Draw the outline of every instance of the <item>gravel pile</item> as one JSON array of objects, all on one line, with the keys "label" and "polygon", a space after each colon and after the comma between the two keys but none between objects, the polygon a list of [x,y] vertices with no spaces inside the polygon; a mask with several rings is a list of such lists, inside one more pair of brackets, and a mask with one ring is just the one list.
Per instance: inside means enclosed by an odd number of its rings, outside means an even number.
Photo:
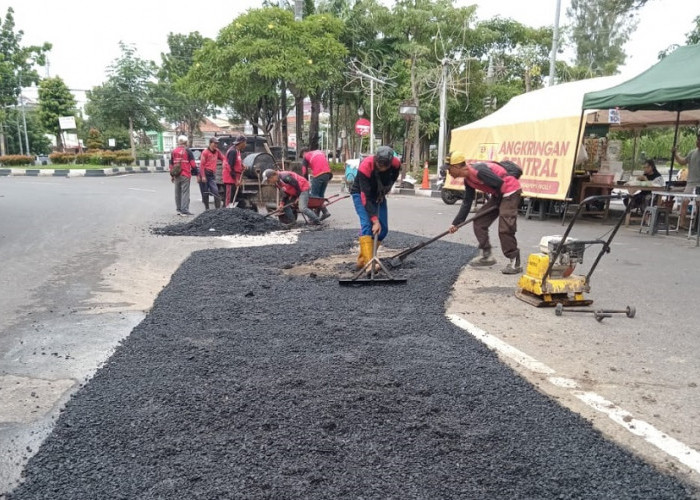
[{"label": "gravel pile", "polygon": [[[337,273],[292,275],[289,271],[331,255],[348,253],[357,231],[303,232],[297,245],[199,251],[181,265],[142,323],[126,338],[102,369],[69,401],[55,428],[26,468],[26,482],[9,495],[11,499],[214,499],[249,498],[546,499],[691,499],[691,488],[659,471],[607,440],[586,421],[547,398],[498,360],[495,354],[445,319],[443,305],[461,267],[474,255],[474,248],[438,241],[415,254],[395,273],[409,279],[405,286],[339,287],[337,277],[351,274],[338,263]],[[416,237],[392,232],[386,243],[396,249],[417,243]]]},{"label": "gravel pile", "polygon": [[160,228],[152,228],[151,232],[158,235],[177,236],[202,236],[225,235],[258,235],[285,229],[276,216],[267,217],[251,210],[235,208],[227,208],[225,209],[209,210],[202,213],[195,218],[182,223],[173,224]]}]

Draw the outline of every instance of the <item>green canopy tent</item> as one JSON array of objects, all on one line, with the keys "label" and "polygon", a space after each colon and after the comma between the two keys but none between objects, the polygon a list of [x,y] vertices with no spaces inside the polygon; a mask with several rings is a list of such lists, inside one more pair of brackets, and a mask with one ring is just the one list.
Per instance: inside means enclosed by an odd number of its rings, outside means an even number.
[{"label": "green canopy tent", "polygon": [[[700,109],[700,44],[679,48],[639,75],[614,87],[584,94],[582,110],[599,109],[622,109],[632,111],[651,110],[676,111],[676,118],[673,147],[676,148],[681,111]],[[673,173],[673,158],[672,156],[669,174],[669,182]]]}]

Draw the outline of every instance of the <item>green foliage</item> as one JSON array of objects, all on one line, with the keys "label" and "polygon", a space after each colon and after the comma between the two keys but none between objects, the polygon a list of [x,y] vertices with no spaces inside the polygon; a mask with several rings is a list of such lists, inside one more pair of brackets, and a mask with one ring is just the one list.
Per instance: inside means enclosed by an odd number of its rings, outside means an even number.
[{"label": "green foliage", "polygon": [[4,156],[0,156],[0,165],[7,166],[24,166],[33,165],[35,159],[31,156],[23,155],[6,155]]},{"label": "green foliage", "polygon": [[121,166],[126,166],[134,164],[134,158],[130,152],[119,152],[115,155],[114,164]]},{"label": "green foliage", "polygon": [[39,106],[39,118],[46,131],[54,135],[59,149],[62,149],[62,143],[61,130],[59,124],[59,117],[70,116],[75,116],[76,112],[76,103],[73,95],[60,77],[43,79],[40,83],[38,88]]},{"label": "green foliage", "polygon": [[32,68],[35,64],[41,66],[45,65],[45,55],[51,48],[51,44],[46,43],[41,46],[22,46],[21,42],[24,35],[23,30],[16,30],[14,19],[14,10],[10,6],[6,13],[4,21],[0,21],[0,117],[4,112],[4,106],[17,104],[21,87],[30,85],[39,81],[39,74]]},{"label": "green foliage", "polygon": [[98,161],[93,162],[96,164],[108,166],[116,162],[118,152],[108,151],[103,151],[99,156],[95,156],[94,159]]},{"label": "green foliage", "polygon": [[686,44],[691,45],[700,43],[700,14],[693,19],[694,27],[690,32],[686,34]]},{"label": "green foliage", "polygon": [[80,165],[92,164],[92,154],[90,153],[80,153],[75,155],[75,164]]},{"label": "green foliage", "polygon": [[99,130],[95,128],[90,128],[87,139],[86,144],[88,149],[91,150],[101,149],[104,145],[104,140]]},{"label": "green foliage", "polygon": [[65,165],[73,163],[75,160],[76,156],[75,154],[60,152],[54,152],[49,155],[49,158],[52,164]]},{"label": "green foliage", "polygon": [[[667,129],[654,129],[647,131],[636,140],[636,162],[633,158],[635,138],[628,133],[615,132],[610,134],[610,138],[622,140],[621,157],[625,169],[632,170],[640,168],[643,160],[649,158],[661,163],[670,162],[674,135],[674,130],[666,128]],[[688,152],[695,148],[696,136],[693,128],[684,128],[679,131],[677,143],[678,153],[684,157]]]},{"label": "green foliage", "polygon": [[626,57],[623,47],[629,38],[631,32],[636,28],[637,22],[636,11],[649,0],[572,0],[570,6],[567,10],[567,15],[572,21],[572,28],[571,35],[576,52],[576,59],[575,63],[587,77],[614,75],[620,66],[624,64]]},{"label": "green foliage", "polygon": [[209,100],[199,92],[198,86],[189,85],[185,78],[194,64],[194,55],[204,44],[207,40],[196,31],[187,35],[169,33],[168,38],[169,53],[161,55],[162,63],[157,75],[159,80],[154,90],[154,95],[158,109],[167,120],[179,124],[181,130],[199,132],[199,127],[206,115],[213,112],[214,108]]},{"label": "green foliage", "polygon": [[[155,72],[155,65],[138,57],[133,47],[120,43],[122,54],[109,68],[108,79],[102,86],[96,87],[86,93],[89,101],[86,107],[86,112],[90,118],[89,125],[101,130],[111,129],[140,130],[160,130],[161,126],[155,108],[153,85],[151,81]],[[132,135],[127,132],[130,145]],[[135,150],[133,143],[131,148]]]}]

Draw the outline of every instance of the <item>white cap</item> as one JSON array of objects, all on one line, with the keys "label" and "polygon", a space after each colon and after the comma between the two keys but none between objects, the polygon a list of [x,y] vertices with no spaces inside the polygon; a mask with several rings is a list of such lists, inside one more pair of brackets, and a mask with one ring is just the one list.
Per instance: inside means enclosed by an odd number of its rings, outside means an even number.
[{"label": "white cap", "polygon": [[277,171],[273,169],[267,169],[262,173],[263,181],[264,182],[268,181],[270,177],[271,177],[277,173]]}]

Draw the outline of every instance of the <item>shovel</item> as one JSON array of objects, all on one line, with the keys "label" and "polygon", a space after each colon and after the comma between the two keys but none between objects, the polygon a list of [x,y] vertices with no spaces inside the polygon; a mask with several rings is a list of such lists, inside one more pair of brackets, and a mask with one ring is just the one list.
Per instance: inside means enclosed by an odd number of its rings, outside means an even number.
[{"label": "shovel", "polygon": [[[451,233],[447,230],[432,238],[407,249],[389,258],[390,259],[387,263],[390,268],[394,268],[399,267],[407,256],[440,239]],[[481,217],[498,209],[497,205],[478,212],[473,216],[467,219],[455,227],[459,228]]]},{"label": "shovel", "polygon": [[284,211],[287,208],[293,206],[298,202],[294,201],[281,207],[276,210],[265,215],[264,218],[269,218],[267,217],[281,215]]}]

